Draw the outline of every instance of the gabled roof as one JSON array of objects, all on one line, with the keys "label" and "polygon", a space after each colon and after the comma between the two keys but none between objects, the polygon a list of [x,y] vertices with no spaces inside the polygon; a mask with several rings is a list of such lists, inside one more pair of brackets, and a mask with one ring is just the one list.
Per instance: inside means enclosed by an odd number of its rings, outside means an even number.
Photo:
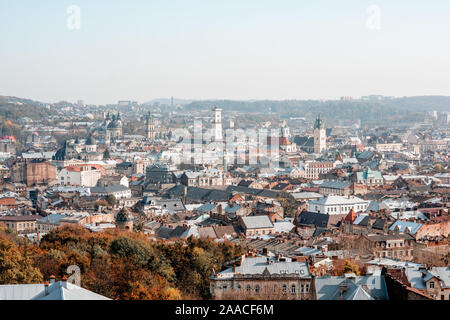
[{"label": "gabled roof", "polygon": [[374,223],[373,222],[372,226],[374,229],[383,230],[386,224],[388,224],[388,221],[383,219],[376,219]]},{"label": "gabled roof", "polygon": [[343,218],[345,218],[346,214],[329,215],[325,214],[306,211],[304,210],[298,215],[297,220],[297,225],[309,226],[313,226],[318,229],[320,228],[324,231],[330,228],[334,227],[338,227]]},{"label": "gabled roof", "polygon": [[356,220],[357,216],[355,212],[352,208],[345,218],[344,217],[344,221],[348,221],[348,222],[352,223]]},{"label": "gabled roof", "polygon": [[48,288],[47,294],[45,294],[45,285],[43,284],[6,285],[0,285],[0,300],[112,300],[83,288],[67,282],[58,281],[49,285]]},{"label": "gabled roof", "polygon": [[351,185],[351,183],[347,181],[326,181],[320,185],[319,188],[327,188],[343,190],[350,187]]},{"label": "gabled roof", "polygon": [[[247,257],[242,261],[241,265],[236,267],[236,272],[234,273],[232,268],[225,270],[221,272],[216,276],[219,278],[232,278],[235,274],[248,275],[263,275],[269,276],[274,274],[278,275],[283,274],[295,274],[302,278],[310,278],[310,272],[308,267],[308,263],[304,262],[290,262],[278,261],[274,258],[269,258],[262,256],[257,257]],[[267,264],[267,259],[269,259],[269,264]]]},{"label": "gabled roof", "polygon": [[409,221],[402,221],[398,220],[390,226],[389,230],[394,231],[398,230],[400,232],[404,232],[412,234],[416,234],[418,230],[422,227],[422,224],[417,223]]},{"label": "gabled roof", "polygon": [[297,220],[298,225],[312,226],[326,228],[327,228],[328,225],[328,221],[330,216],[326,214],[316,213],[307,211],[303,211],[298,215]]},{"label": "gabled roof", "polygon": [[208,213],[215,209],[217,205],[215,204],[209,203],[205,203],[196,209],[196,210],[204,213]]},{"label": "gabled roof", "polygon": [[[357,276],[353,278],[349,277],[338,277],[332,276],[316,277],[315,280],[316,294],[318,300],[388,300],[389,298],[384,278],[383,276],[366,275],[368,276]],[[341,289],[344,289],[341,297]]]},{"label": "gabled roof", "polygon": [[242,220],[244,224],[247,229],[271,228],[275,227],[274,226],[269,216],[265,215],[260,215],[258,216],[252,216],[242,217]]}]

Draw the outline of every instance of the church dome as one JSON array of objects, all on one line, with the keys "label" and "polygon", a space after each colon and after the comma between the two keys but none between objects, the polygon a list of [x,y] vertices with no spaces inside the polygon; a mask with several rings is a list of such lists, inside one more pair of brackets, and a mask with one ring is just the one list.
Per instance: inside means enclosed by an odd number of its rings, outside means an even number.
[{"label": "church dome", "polygon": [[128,222],[133,220],[133,216],[129,211],[128,209],[124,208],[123,207],[117,215],[116,218],[116,222]]},{"label": "church dome", "polygon": [[94,137],[91,134],[87,139],[85,144],[88,145],[96,145],[96,141]]},{"label": "church dome", "polygon": [[66,158],[67,150],[67,142],[64,142],[64,144],[62,148],[58,149],[52,159],[58,161],[64,161]]}]

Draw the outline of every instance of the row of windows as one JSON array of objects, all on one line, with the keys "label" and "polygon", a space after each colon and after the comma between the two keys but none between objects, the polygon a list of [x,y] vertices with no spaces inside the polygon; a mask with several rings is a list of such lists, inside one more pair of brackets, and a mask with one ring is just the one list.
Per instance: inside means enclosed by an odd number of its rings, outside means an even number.
[{"label": "row of windows", "polygon": [[[248,292],[252,292],[252,289],[256,294],[260,293],[261,289],[260,285],[255,285],[253,289],[250,284],[246,286],[246,291]],[[310,289],[310,288],[309,284],[302,284],[300,287],[300,293],[308,293]],[[294,284],[289,287],[289,292],[292,294],[296,294],[298,289],[296,285]],[[284,294],[288,293],[288,285],[285,284],[281,286],[281,289]],[[274,285],[276,286],[273,286],[273,292],[276,293],[278,289],[278,286]],[[238,284],[237,289],[239,291],[241,290],[241,286],[239,285]],[[226,290],[228,286],[223,286],[223,289]],[[267,289],[269,289],[267,286],[265,291],[269,291]]]},{"label": "row of windows", "polygon": [[[18,229],[25,228],[34,228],[35,226],[35,224],[33,223],[17,223],[16,225]],[[15,225],[14,223],[6,223],[6,226],[9,228],[14,229]]]},{"label": "row of windows", "polygon": [[[392,251],[392,257],[394,257],[401,256],[399,257],[406,256],[412,256],[412,250],[404,250],[406,251],[400,250],[396,250],[398,251]],[[378,256],[385,257],[391,257],[391,251],[386,251],[388,252],[383,252]]]},{"label": "row of windows", "polygon": [[[365,205],[356,205],[352,206],[345,206],[340,208],[341,210],[341,212],[347,212],[353,209],[357,211],[361,211],[366,209],[367,206]],[[339,207],[327,207],[326,210],[326,212],[337,212]],[[319,206],[315,206],[315,210],[317,211],[319,210]]]},{"label": "row of windows", "polygon": [[270,230],[262,230],[261,232],[257,230],[256,231],[252,232],[254,231],[248,231],[248,235],[250,236],[255,235],[260,235],[258,234],[265,235],[269,235],[273,232]]}]

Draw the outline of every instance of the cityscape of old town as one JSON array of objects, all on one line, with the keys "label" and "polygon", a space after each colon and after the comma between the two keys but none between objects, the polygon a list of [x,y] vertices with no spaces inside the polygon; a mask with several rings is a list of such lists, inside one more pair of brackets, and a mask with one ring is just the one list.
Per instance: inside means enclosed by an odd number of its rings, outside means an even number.
[{"label": "cityscape of old town", "polygon": [[[152,38],[154,48],[136,46],[129,36],[147,25],[123,17],[122,33],[113,34],[92,22],[97,5],[78,0],[80,8],[61,6],[61,22],[38,22],[35,28],[19,31],[11,18],[19,14],[12,3],[0,1],[10,33],[1,45],[17,45],[10,34],[21,35],[25,50],[0,53],[0,256],[0,300],[436,300],[450,300],[450,218],[449,214],[450,174],[450,91],[434,94],[420,93],[433,84],[414,86],[417,75],[391,66],[392,75],[368,80],[346,65],[363,63],[341,52],[342,68],[315,61],[312,40],[304,35],[312,48],[286,50],[284,38],[272,38],[275,48],[301,56],[296,66],[289,53],[274,53],[267,43],[263,49],[255,29],[249,25],[237,25],[245,31],[228,30],[232,36],[221,35],[228,47],[235,40],[240,49],[229,52],[193,22],[197,10],[164,8],[175,14],[163,36]],[[283,66],[283,58],[295,74],[305,63],[330,82],[306,75],[317,87],[303,82],[296,87],[287,85],[293,75]],[[378,28],[360,27],[367,38],[395,27],[387,23]],[[204,54],[188,41],[194,34],[205,38]],[[51,41],[34,37],[47,32],[57,39],[63,31],[69,40]],[[265,55],[279,55],[280,70],[268,62],[261,62]],[[381,15],[388,23],[390,6],[386,3]],[[205,20],[218,30],[223,21],[219,16],[217,21]],[[381,85],[393,86],[399,83],[397,96]],[[178,19],[188,19],[183,29],[176,29]],[[62,23],[62,31],[49,31],[54,23]],[[315,89],[322,98],[309,98],[308,91]],[[375,74],[382,63],[374,62],[375,68],[362,71]],[[266,2],[255,15],[265,15]],[[327,94],[337,86],[342,95]],[[345,39],[329,39],[330,47]],[[232,20],[239,24],[242,17],[237,13]],[[195,61],[183,68],[184,59]],[[362,6],[362,21],[366,16],[366,6]],[[401,94],[410,85],[412,94]],[[444,83],[444,71],[436,81]],[[34,18],[34,13],[26,11],[23,15]],[[286,26],[279,22],[274,32]],[[212,85],[224,91],[211,92]],[[134,39],[146,40],[139,32]],[[263,23],[249,14],[258,26]],[[249,97],[230,92],[247,92]],[[271,95],[277,85],[283,89]],[[348,75],[355,87],[344,80]],[[322,28],[316,32],[325,38]],[[222,7],[224,16],[231,14]]]}]

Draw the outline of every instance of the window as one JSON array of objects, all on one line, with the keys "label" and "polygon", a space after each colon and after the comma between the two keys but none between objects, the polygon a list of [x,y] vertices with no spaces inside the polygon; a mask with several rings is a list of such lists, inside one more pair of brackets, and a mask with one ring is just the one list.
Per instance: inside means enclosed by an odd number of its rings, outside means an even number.
[{"label": "window", "polygon": [[247,292],[250,292],[251,290],[251,286],[249,285],[248,284],[246,288]]},{"label": "window", "polygon": [[260,292],[260,288],[259,285],[256,285],[255,288],[255,293],[259,294],[258,293]]},{"label": "window", "polygon": [[294,294],[296,293],[296,287],[297,286],[293,285],[291,287],[291,293]]},{"label": "window", "polygon": [[286,293],[287,291],[287,285],[283,285],[282,288],[283,293]]},{"label": "window", "polygon": [[309,292],[309,284],[306,284],[305,287],[305,292]]},{"label": "window", "polygon": [[429,284],[429,288],[432,289],[436,288],[435,287],[435,285],[433,281],[432,280]]},{"label": "window", "polygon": [[302,283],[301,288],[301,293],[304,293],[304,286]]}]

